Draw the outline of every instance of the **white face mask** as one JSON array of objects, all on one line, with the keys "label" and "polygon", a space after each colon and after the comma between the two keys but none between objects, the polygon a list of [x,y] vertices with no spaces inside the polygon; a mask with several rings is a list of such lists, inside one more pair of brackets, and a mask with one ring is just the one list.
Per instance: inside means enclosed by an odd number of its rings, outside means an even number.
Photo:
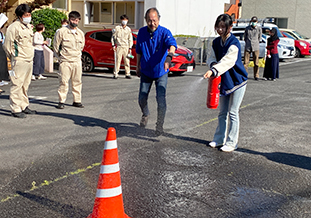
[{"label": "white face mask", "polygon": [[257,22],[253,22],[251,24],[254,28],[255,26],[256,28]]},{"label": "white face mask", "polygon": [[122,25],[127,25],[128,21],[124,20],[122,20]]},{"label": "white face mask", "polygon": [[68,25],[64,24],[66,25],[62,25],[62,27],[66,27]]},{"label": "white face mask", "polygon": [[32,16],[23,18],[23,22],[26,24],[29,24],[31,21],[31,17]]}]

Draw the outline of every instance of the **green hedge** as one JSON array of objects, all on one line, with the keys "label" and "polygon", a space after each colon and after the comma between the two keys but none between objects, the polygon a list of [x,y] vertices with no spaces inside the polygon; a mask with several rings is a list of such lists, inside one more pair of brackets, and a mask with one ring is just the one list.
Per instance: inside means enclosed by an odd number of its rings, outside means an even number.
[{"label": "green hedge", "polygon": [[36,25],[40,23],[44,24],[45,28],[45,32],[43,32],[43,35],[45,39],[47,38],[51,38],[53,43],[53,40],[56,30],[60,28],[61,26],[61,20],[63,19],[67,19],[67,15],[64,13],[57,10],[57,9],[46,8],[44,9],[37,10],[33,12],[32,13],[32,23],[34,27],[34,32],[36,31],[35,28]]}]

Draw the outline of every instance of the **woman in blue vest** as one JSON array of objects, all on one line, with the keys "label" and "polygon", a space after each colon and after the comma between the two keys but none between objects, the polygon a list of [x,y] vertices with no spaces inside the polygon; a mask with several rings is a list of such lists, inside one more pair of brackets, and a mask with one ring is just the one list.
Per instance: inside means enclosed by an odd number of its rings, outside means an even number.
[{"label": "woman in blue vest", "polygon": [[[204,78],[208,78],[212,76],[221,76],[220,94],[221,94],[219,102],[220,111],[218,117],[218,125],[213,140],[209,145],[214,148],[219,147],[221,151],[230,152],[235,150],[238,146],[239,126],[239,109],[245,93],[247,81],[247,73],[242,63],[240,43],[236,37],[230,33],[231,31],[233,22],[231,16],[224,14],[217,17],[214,28],[220,36],[213,40],[211,55],[207,61],[211,69],[204,74]],[[230,125],[227,125],[228,121]]]}]

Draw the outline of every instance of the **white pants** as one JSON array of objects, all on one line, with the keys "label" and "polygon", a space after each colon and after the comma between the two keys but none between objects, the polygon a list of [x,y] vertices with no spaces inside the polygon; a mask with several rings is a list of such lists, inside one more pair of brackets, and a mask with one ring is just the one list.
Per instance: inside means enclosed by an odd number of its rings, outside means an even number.
[{"label": "white pants", "polygon": [[124,47],[118,46],[116,50],[116,69],[114,69],[114,75],[117,76],[119,76],[118,75],[120,68],[122,57],[123,57],[124,66],[125,68],[125,72],[126,76],[130,76],[130,61],[127,57],[129,49],[128,47]]},{"label": "white pants", "polygon": [[62,62],[60,65],[58,77],[59,77],[59,90],[58,88],[59,102],[61,103],[65,103],[67,96],[67,95],[69,88],[69,82],[70,78],[71,80],[73,99],[74,102],[81,103],[81,99],[82,81],[82,66],[81,61],[77,61],[79,62]]}]

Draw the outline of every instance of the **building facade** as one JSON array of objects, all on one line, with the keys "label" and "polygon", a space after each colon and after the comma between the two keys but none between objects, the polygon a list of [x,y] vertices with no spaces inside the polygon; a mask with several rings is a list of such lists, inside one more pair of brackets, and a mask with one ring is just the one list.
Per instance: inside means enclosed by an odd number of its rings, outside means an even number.
[{"label": "building facade", "polygon": [[297,30],[297,31],[306,36],[311,37],[311,28],[308,28],[311,17],[311,14],[309,8],[311,4],[311,0],[259,0],[261,1],[255,0],[243,0],[241,5],[242,7],[241,13],[241,18],[245,19],[249,19],[254,15],[260,18],[274,18],[274,23],[281,28],[285,28]]},{"label": "building facade", "polygon": [[194,35],[202,37],[215,36],[214,25],[215,20],[218,15],[224,12],[224,4],[230,2],[230,0],[159,0],[99,0],[57,0],[55,3],[59,1],[71,1],[71,6],[70,10],[78,10],[83,16],[79,26],[84,32],[96,29],[105,28],[112,28],[120,23],[119,17],[123,14],[127,14],[129,18],[129,26],[134,29],[138,29],[145,25],[144,15],[146,10],[151,7],[157,7],[161,15],[160,24],[170,29],[173,35]]},{"label": "building facade", "polygon": [[[215,20],[218,15],[224,13],[225,4],[229,4],[231,0],[148,0],[56,0],[50,7],[60,10],[67,13],[73,10],[79,11],[82,17],[79,27],[85,32],[98,29],[107,28],[112,28],[115,26],[120,24],[120,16],[126,13],[129,18],[129,22],[128,25],[133,29],[138,29],[143,26],[146,25],[144,17],[146,10],[151,7],[157,7],[161,15],[160,24],[170,29],[173,35],[194,35],[200,37],[206,37],[215,36],[214,25]],[[15,9],[19,4],[28,2],[25,0],[9,0],[11,6],[12,4],[13,6],[10,11],[6,14],[9,19],[8,23],[11,23],[15,17],[14,14]]]}]

